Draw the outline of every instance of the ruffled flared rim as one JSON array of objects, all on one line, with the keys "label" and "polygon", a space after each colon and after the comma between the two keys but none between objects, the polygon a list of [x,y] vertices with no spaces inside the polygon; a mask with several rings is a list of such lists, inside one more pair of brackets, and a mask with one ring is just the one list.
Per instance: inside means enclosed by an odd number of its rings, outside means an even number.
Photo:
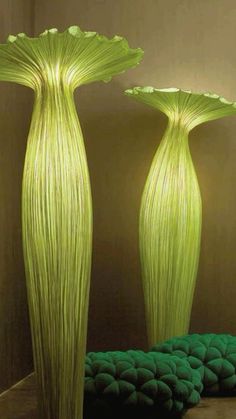
[{"label": "ruffled flared rim", "polygon": [[141,48],[134,49],[130,48],[126,39],[117,35],[110,39],[96,32],[88,31],[83,31],[77,26],[71,26],[61,34],[56,28],[46,30],[37,37],[30,37],[23,33],[16,35],[9,35],[8,39],[6,44],[0,44],[0,80],[13,81],[32,87],[43,78],[48,71],[60,71],[67,83],[73,83],[74,87],[91,82],[100,80],[107,82],[115,75],[119,74],[130,68],[134,67],[142,60],[143,52]]},{"label": "ruffled flared rim", "polygon": [[170,118],[181,119],[187,124],[190,129],[204,122],[236,114],[236,102],[232,102],[217,94],[209,92],[202,92],[198,93],[173,87],[167,88],[156,88],[149,86],[144,87],[136,87],[126,90],[125,94],[132,97],[138,101],[142,102],[163,112]]}]

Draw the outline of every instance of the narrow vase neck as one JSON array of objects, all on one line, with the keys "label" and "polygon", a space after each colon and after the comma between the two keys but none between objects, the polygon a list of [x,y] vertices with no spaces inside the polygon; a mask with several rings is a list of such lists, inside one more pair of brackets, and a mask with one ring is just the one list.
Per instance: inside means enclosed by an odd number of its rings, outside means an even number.
[{"label": "narrow vase neck", "polygon": [[[78,117],[74,101],[73,92],[70,86],[62,84],[50,84],[44,83],[35,93],[35,101],[31,127],[33,128],[34,124],[37,126],[37,131],[44,126],[49,131],[45,131],[46,135],[50,133],[56,136],[58,131],[66,133],[72,132],[76,125],[80,130]],[[60,140],[63,140],[62,136]]]},{"label": "narrow vase neck", "polygon": [[[62,104],[68,102],[68,101],[73,102],[73,90],[70,86],[65,84],[61,82],[56,83],[44,82],[45,83],[41,83],[35,91],[35,96],[36,102],[43,102],[44,105],[50,105],[55,106],[58,104]],[[56,107],[55,110],[56,112]]]},{"label": "narrow vase neck", "polygon": [[188,149],[188,141],[189,129],[187,125],[180,116],[179,118],[175,117],[177,118],[169,118],[168,124],[163,138],[163,142],[168,142],[169,145],[172,145],[178,147],[178,146],[182,147],[186,145]]}]

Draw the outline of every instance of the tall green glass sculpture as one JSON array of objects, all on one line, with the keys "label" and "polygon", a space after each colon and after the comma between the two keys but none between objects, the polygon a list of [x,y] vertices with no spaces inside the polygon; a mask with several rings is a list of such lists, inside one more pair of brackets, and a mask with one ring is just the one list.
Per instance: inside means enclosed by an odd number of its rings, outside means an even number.
[{"label": "tall green glass sculpture", "polygon": [[77,26],[73,26],[63,33],[58,33],[56,29],[47,30],[37,38],[30,38],[23,34],[8,37],[8,44],[0,45],[0,80],[16,82],[31,88],[35,91],[35,101],[26,154],[23,180],[22,203],[23,244],[35,366],[38,380],[40,419],[82,419],[83,387],[91,256],[92,222],[92,209],[89,177],[82,134],[73,98],[73,91],[80,85],[100,80],[107,81],[114,75],[136,65],[141,59],[143,52],[139,49],[131,49],[123,38],[117,36],[110,40],[93,32],[82,32]]},{"label": "tall green glass sculpture", "polygon": [[168,125],[163,138],[154,157],[143,192],[141,205],[139,231],[143,286],[145,302],[148,337],[150,346],[171,337],[186,334],[188,330],[199,259],[201,230],[201,198],[197,179],[190,153],[188,141],[189,132],[199,124],[229,115],[236,114],[236,104],[229,102],[215,94],[199,94],[174,88],[164,89],[156,89],[151,87],[137,88],[127,90],[126,94],[165,113],[168,118]]}]

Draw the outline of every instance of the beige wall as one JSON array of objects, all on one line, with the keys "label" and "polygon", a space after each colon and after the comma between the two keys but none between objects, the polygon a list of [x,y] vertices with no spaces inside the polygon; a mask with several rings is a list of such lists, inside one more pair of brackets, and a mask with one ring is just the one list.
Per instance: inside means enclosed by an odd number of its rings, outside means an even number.
[{"label": "beige wall", "polygon": [[[124,349],[130,347],[146,347],[144,313],[138,253],[138,213],[141,194],[150,163],[166,124],[166,117],[123,96],[123,89],[135,85],[174,86],[198,90],[210,90],[221,94],[230,99],[236,99],[236,9],[235,0],[67,0],[36,0],[34,20],[31,0],[5,1],[1,18],[1,42],[11,32],[25,31],[32,34],[33,19],[36,34],[49,27],[57,27],[61,30],[72,24],[79,24],[83,30],[95,30],[109,36],[120,34],[126,37],[132,47],[140,46],[146,51],[143,63],[137,68],[115,78],[108,84],[97,83],[82,87],[76,94],[79,115],[84,133],[92,184],[94,211],[94,250],[89,318],[88,349]],[[236,294],[236,186],[236,118],[231,117],[209,123],[197,128],[191,133],[190,144],[203,198],[203,227],[201,259],[192,315],[191,331],[236,332],[234,305]],[[4,343],[3,355],[0,355],[0,387],[17,379],[15,372],[22,375],[31,366],[29,329],[28,325],[21,245],[20,214],[20,195],[23,159],[31,109],[31,93],[22,87],[0,84],[0,91],[4,100],[0,100],[0,111],[4,118],[0,118],[0,130],[3,134],[0,157],[2,169],[0,223],[1,239],[0,266],[0,289],[1,295],[0,318],[0,341]]]},{"label": "beige wall", "polygon": [[[31,93],[24,88],[17,85],[11,85],[7,83],[0,83],[0,218],[0,392],[12,385],[32,370],[32,360],[25,283],[21,241],[21,219],[20,209],[22,172],[26,141],[30,118],[32,98]],[[0,42],[5,42],[9,33],[24,32],[32,33],[32,16],[33,8],[30,0],[2,1],[0,9]]]}]

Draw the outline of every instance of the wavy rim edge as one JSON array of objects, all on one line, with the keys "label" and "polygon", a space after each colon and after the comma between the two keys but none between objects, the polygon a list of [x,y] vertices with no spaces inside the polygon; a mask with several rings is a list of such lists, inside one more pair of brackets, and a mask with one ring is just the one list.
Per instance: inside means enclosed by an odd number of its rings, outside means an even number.
[{"label": "wavy rim edge", "polygon": [[218,100],[224,104],[228,105],[232,105],[235,109],[236,107],[236,101],[230,101],[219,95],[211,92],[196,92],[191,90],[187,90],[179,88],[174,87],[160,88],[155,88],[151,86],[146,86],[142,87],[138,86],[137,87],[126,89],[124,93],[128,96],[132,96],[141,93],[149,94],[156,93],[166,93],[168,94],[181,92],[194,96],[198,97],[203,96],[207,98],[213,99],[217,99]]},{"label": "wavy rim edge", "polygon": [[115,35],[111,38],[104,35],[100,35],[97,31],[82,31],[78,25],[73,25],[62,31],[60,31],[56,28],[45,29],[44,31],[37,36],[32,36],[34,37],[29,36],[23,32],[21,32],[15,35],[11,34],[7,37],[6,43],[0,43],[0,46],[4,45],[11,44],[19,40],[25,39],[30,42],[34,42],[44,37],[49,36],[58,36],[67,35],[71,36],[75,38],[83,38],[96,37],[99,41],[104,42],[113,42],[111,43],[121,42],[126,49],[130,50],[139,51],[143,54],[144,52],[142,48],[130,48],[126,38],[119,35]]}]

